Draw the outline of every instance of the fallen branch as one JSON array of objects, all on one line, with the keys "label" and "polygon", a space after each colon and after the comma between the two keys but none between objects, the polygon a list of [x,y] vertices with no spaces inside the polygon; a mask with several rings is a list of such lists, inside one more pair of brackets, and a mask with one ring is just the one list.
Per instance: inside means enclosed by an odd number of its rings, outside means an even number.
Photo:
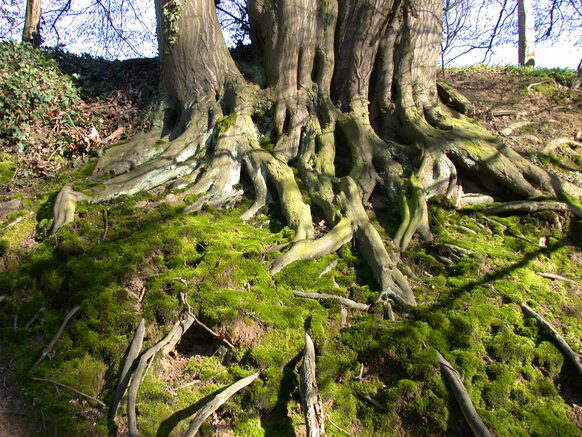
[{"label": "fallen branch", "polygon": [[205,420],[236,393],[253,382],[260,374],[257,372],[234,383],[218,394],[210,401],[198,410],[195,414],[188,430],[184,435],[184,437],[194,437],[197,433],[200,427]]},{"label": "fallen branch", "polygon": [[146,371],[149,366],[150,362],[153,358],[163,347],[177,339],[179,340],[195,321],[195,316],[190,315],[187,319],[177,322],[169,333],[161,340],[141,355],[140,359],[132,376],[128,391],[128,404],[127,408],[128,428],[130,437],[135,437],[139,436],[139,431],[137,427],[136,404],[138,390]]},{"label": "fallen branch", "polygon": [[141,350],[145,333],[145,320],[142,318],[136,330],[132,341],[123,367],[120,376],[113,403],[110,412],[112,420],[116,418],[120,402],[124,395],[130,382],[131,376],[130,370],[139,354]]},{"label": "fallen branch", "polygon": [[38,317],[39,316],[41,312],[45,311],[46,309],[45,307],[41,307],[26,324],[24,327],[26,329],[30,327]]},{"label": "fallen branch", "polygon": [[530,91],[533,87],[544,84],[548,83],[552,83],[555,85],[557,85],[554,79],[547,79],[542,81],[531,83],[531,84],[527,86],[527,91]]},{"label": "fallen branch", "polygon": [[308,437],[317,437],[325,435],[325,429],[323,405],[318,390],[316,379],[315,351],[313,341],[307,332],[305,335],[305,347],[303,357],[303,362],[300,369],[300,391],[303,409],[306,421],[307,431]]},{"label": "fallen branch", "polygon": [[340,431],[346,434],[351,436],[352,434],[348,431],[342,428],[333,422],[330,415],[328,414],[326,414],[326,418],[327,418],[331,425]]},{"label": "fallen branch", "polygon": [[536,273],[540,276],[548,279],[559,280],[572,283],[576,283],[577,282],[573,280],[566,277],[551,273],[539,272]]},{"label": "fallen branch", "polygon": [[306,292],[302,292],[297,290],[292,290],[293,294],[299,297],[317,299],[321,299],[325,300],[334,299],[338,300],[341,304],[354,309],[365,312],[369,310],[370,305],[359,303],[350,299],[335,295],[323,293]]},{"label": "fallen branch", "polygon": [[32,380],[40,382],[44,382],[51,383],[55,385],[59,386],[72,391],[77,394],[93,401],[99,405],[106,408],[106,404],[100,400],[96,398],[86,394],[72,387],[54,380],[47,379],[34,377],[33,376]]},{"label": "fallen branch", "polygon": [[578,218],[582,218],[582,210],[576,207],[563,202],[541,201],[526,201],[513,201],[489,207],[482,210],[486,214],[491,214],[496,215],[504,213],[519,212],[533,213],[544,210],[561,211],[567,211],[572,213]]},{"label": "fallen branch", "polygon": [[535,311],[530,307],[526,304],[524,302],[521,306],[524,312],[529,315],[535,318],[542,327],[558,344],[564,353],[571,359],[580,375],[582,376],[582,357],[573,350],[559,333],[555,329],[551,324]]},{"label": "fallen branch", "polygon": [[379,402],[371,397],[366,395],[359,391],[355,391],[356,394],[362,399],[374,406],[384,411],[388,411],[387,407],[383,405]]},{"label": "fallen branch", "polygon": [[66,315],[62,323],[57,332],[51,341],[43,351],[41,355],[31,368],[28,372],[33,372],[40,363],[50,352],[62,334],[66,325],[72,317],[80,308],[80,306],[76,306]]},{"label": "fallen branch", "polygon": [[[186,306],[189,316],[194,317],[194,322],[209,333],[216,338],[220,340],[231,349],[235,347],[234,345],[225,338],[213,330],[201,321],[192,313],[190,304],[187,301],[185,293],[181,292],[180,297],[184,305]],[[166,353],[173,349],[173,345],[169,345],[164,348],[164,353]]]},{"label": "fallen branch", "polygon": [[437,350],[437,356],[441,367],[441,371],[448,382],[464,416],[473,433],[477,437],[492,437],[492,435],[485,425],[475,409],[468,392],[463,383],[459,374],[445,358]]}]

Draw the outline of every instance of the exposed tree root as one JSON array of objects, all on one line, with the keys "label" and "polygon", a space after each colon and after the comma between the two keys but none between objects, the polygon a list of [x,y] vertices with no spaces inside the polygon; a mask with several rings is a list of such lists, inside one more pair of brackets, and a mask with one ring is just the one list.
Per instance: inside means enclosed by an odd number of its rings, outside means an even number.
[{"label": "exposed tree root", "polygon": [[62,334],[66,326],[69,321],[80,308],[80,306],[76,306],[71,310],[67,313],[64,319],[57,332],[53,338],[50,342],[43,350],[40,356],[34,364],[29,371],[30,372],[34,371],[36,368],[52,350],[55,345]]},{"label": "exposed tree root", "polygon": [[72,186],[68,184],[61,189],[56,198],[53,209],[53,217],[54,219],[51,233],[55,234],[59,228],[66,224],[71,223],[74,219],[75,210],[77,201],[85,200],[89,200],[90,198],[82,193],[73,191]]},{"label": "exposed tree root", "polygon": [[135,437],[139,436],[139,431],[137,425],[136,403],[138,390],[146,371],[154,357],[158,352],[168,344],[179,340],[195,321],[194,315],[176,323],[170,332],[161,340],[141,355],[131,378],[131,382],[128,389],[128,399],[127,412],[129,433],[130,437]]},{"label": "exposed tree root", "polygon": [[307,434],[310,437],[317,437],[325,435],[324,411],[322,402],[319,394],[316,379],[315,351],[313,341],[307,332],[305,335],[305,345],[302,364],[300,370],[300,391],[303,410],[306,422]]},{"label": "exposed tree root", "polygon": [[133,366],[136,359],[141,351],[145,332],[145,320],[142,318],[136,330],[125,360],[124,365],[120,374],[119,381],[115,394],[111,409],[110,415],[113,420],[116,418],[119,405],[126,391],[130,381],[131,375],[130,371]]},{"label": "exposed tree root", "polygon": [[475,409],[471,399],[467,390],[465,387],[459,374],[445,358],[437,351],[437,355],[441,368],[441,370],[449,384],[465,418],[473,433],[477,437],[492,437],[492,435],[485,425]]},{"label": "exposed tree root", "polygon": [[527,305],[524,302],[521,306],[524,312],[530,316],[535,318],[542,327],[554,340],[559,346],[567,357],[570,358],[578,372],[582,377],[582,357],[573,350],[564,339],[549,322]]},{"label": "exposed tree root", "polygon": [[303,292],[295,290],[293,290],[293,294],[299,297],[316,299],[331,300],[337,300],[343,305],[356,310],[361,311],[368,312],[370,305],[360,303],[344,297],[330,294],[322,293]]},{"label": "exposed tree root", "polygon": [[582,210],[572,205],[563,202],[541,201],[514,201],[489,207],[482,211],[487,214],[497,215],[505,213],[523,212],[530,213],[546,210],[559,211],[566,211],[571,213],[578,218],[582,218]]},{"label": "exposed tree root", "polygon": [[194,437],[202,424],[208,417],[227,401],[236,393],[253,382],[260,374],[258,372],[241,379],[234,383],[218,394],[195,413],[190,426],[184,436],[185,437]]}]

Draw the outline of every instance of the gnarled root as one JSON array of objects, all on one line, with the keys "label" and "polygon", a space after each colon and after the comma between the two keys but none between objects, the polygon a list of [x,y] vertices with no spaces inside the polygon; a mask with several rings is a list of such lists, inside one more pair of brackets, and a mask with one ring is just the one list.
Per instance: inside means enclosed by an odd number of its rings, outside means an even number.
[{"label": "gnarled root", "polygon": [[213,413],[232,397],[236,393],[253,382],[260,374],[258,372],[241,379],[234,383],[218,394],[195,413],[189,428],[183,437],[192,437],[196,436],[199,429],[203,422]]},{"label": "gnarled root", "polygon": [[131,379],[131,383],[128,390],[128,401],[127,410],[129,434],[131,437],[135,437],[139,436],[139,431],[137,425],[136,403],[138,390],[147,369],[151,361],[157,353],[168,344],[177,341],[190,327],[195,321],[195,316],[191,315],[189,317],[176,323],[168,335],[141,355]]},{"label": "gnarled root", "polygon": [[477,437],[492,437],[492,435],[485,425],[475,409],[468,392],[463,383],[459,374],[445,358],[437,351],[437,356],[441,367],[441,371],[445,377],[449,384],[464,416],[473,433]]},{"label": "gnarled root", "polygon": [[112,406],[110,415],[113,420],[116,418],[119,405],[126,391],[130,381],[131,375],[130,371],[141,350],[145,333],[145,320],[142,318],[136,330],[127,355],[124,365],[120,374],[119,381]]}]

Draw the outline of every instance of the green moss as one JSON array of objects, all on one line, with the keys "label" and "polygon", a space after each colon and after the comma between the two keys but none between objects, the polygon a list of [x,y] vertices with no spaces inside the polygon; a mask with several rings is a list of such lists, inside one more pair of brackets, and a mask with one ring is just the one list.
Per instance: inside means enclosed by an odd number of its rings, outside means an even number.
[{"label": "green moss", "polygon": [[14,176],[17,169],[17,165],[14,157],[6,153],[0,153],[0,185],[9,183]]},{"label": "green moss", "polygon": [[226,116],[220,117],[216,122],[216,126],[218,130],[219,134],[225,133],[229,129],[234,125],[237,119],[237,114],[234,112]]}]

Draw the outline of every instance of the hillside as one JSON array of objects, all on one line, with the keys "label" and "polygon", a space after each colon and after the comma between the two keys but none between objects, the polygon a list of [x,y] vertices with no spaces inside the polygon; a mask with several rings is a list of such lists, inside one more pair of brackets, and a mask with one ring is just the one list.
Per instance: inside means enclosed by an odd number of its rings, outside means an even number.
[{"label": "hillside", "polygon": [[[498,436],[578,436],[582,430],[582,376],[531,314],[526,314],[521,305],[526,304],[548,320],[578,354],[582,348],[582,219],[567,210],[485,215],[483,206],[456,209],[446,201],[432,201],[429,213],[436,240],[430,247],[414,242],[401,258],[419,304],[416,308],[381,300],[369,268],[349,245],[317,261],[296,261],[271,278],[268,265],[293,237],[273,199],[263,213],[244,223],[238,216],[253,202],[245,195],[230,211],[207,208],[195,216],[180,213],[194,198],[176,202],[169,187],[98,204],[78,203],[77,220],[51,236],[52,207],[59,190],[67,183],[79,191],[96,184],[88,178],[103,149],[131,137],[138,130],[147,129],[158,86],[154,60],[111,62],[5,45],[0,52],[0,141],[0,379],[0,435],[128,436],[127,395],[114,421],[109,418],[124,361],[141,319],[145,322],[142,353],[158,343],[178,321],[195,315],[198,320],[172,348],[154,354],[137,394],[137,421],[143,436],[184,435],[194,412],[230,384],[259,371],[259,377],[209,417],[200,430],[201,435],[236,436],[282,436],[305,435],[298,380],[307,329],[315,344],[318,385],[323,403],[326,431],[329,436],[465,436],[471,433],[439,364],[438,350],[458,372],[486,426]],[[571,182],[582,185],[582,96],[566,86],[574,75],[572,71],[477,67],[444,71],[444,78],[471,101],[469,115],[504,138],[508,146]],[[374,194],[367,211],[388,246],[398,226],[397,208],[387,205],[381,193]],[[326,293],[367,305],[366,312],[345,306],[339,299],[316,300],[297,296],[297,292]],[[320,234],[328,230],[325,220],[316,221]],[[49,349],[67,314],[71,318]]]}]

